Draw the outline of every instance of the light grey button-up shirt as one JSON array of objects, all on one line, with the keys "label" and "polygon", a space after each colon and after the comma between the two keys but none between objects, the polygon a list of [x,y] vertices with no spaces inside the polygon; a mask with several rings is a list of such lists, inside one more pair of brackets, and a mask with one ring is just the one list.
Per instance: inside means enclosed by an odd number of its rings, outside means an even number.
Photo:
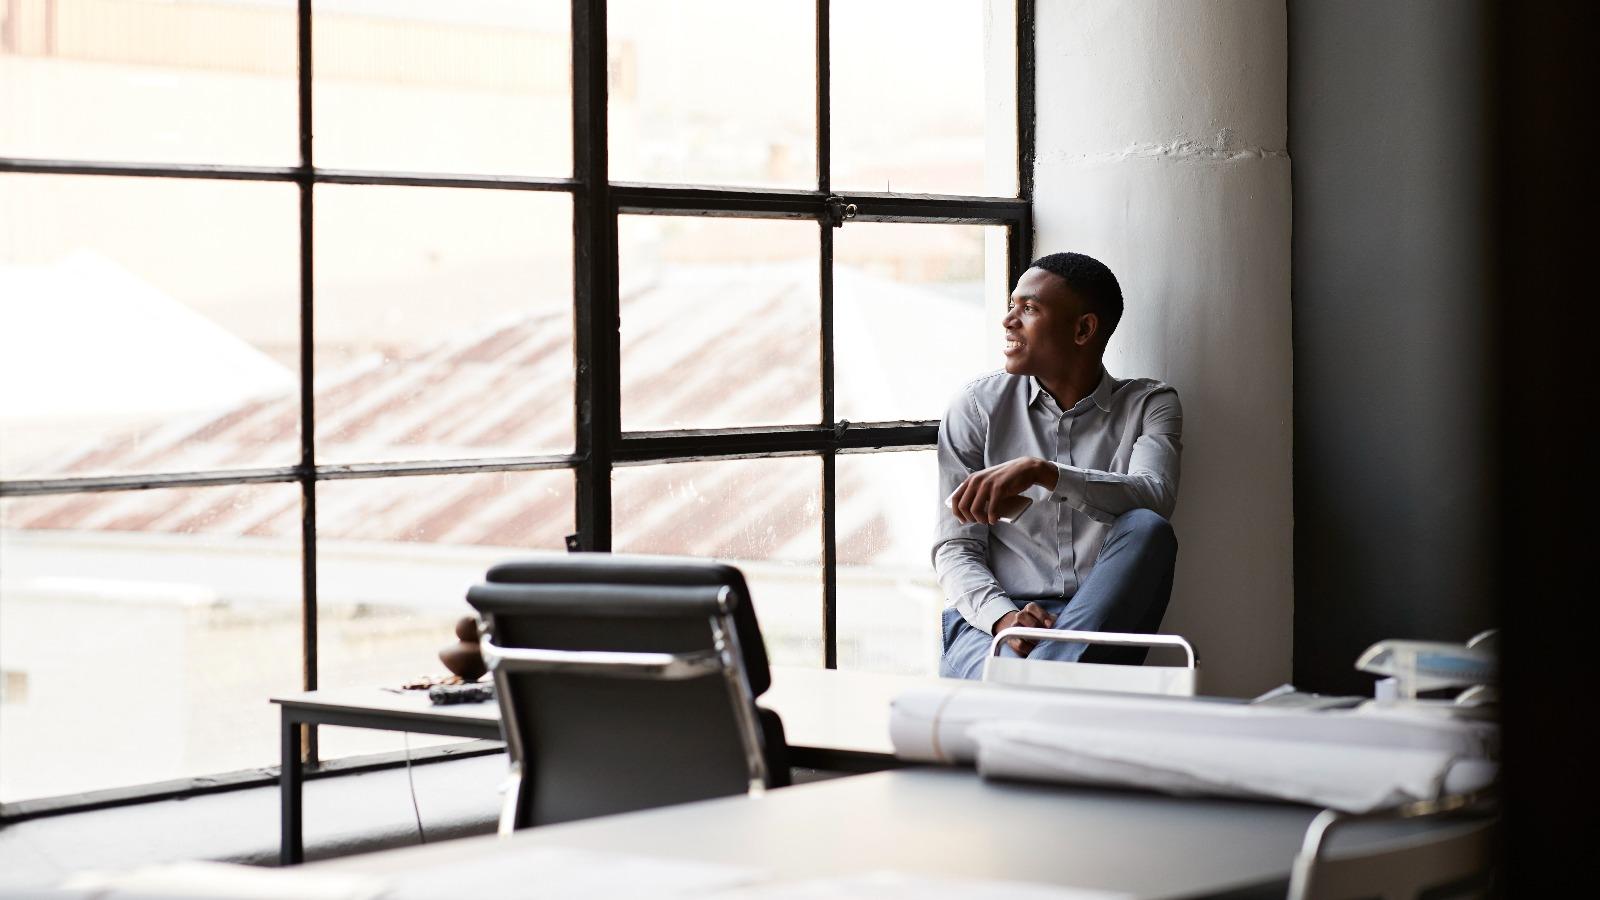
[{"label": "light grey button-up shirt", "polygon": [[[944,594],[970,624],[988,633],[997,618],[1033,599],[1071,597],[1091,569],[1115,517],[1131,509],[1148,508],[1170,519],[1178,490],[1182,415],[1177,391],[1162,382],[1146,379],[1118,380],[1103,371],[1095,391],[1064,412],[1033,377],[996,372],[969,382],[955,398],[939,428],[938,445],[940,479],[933,561]],[[1021,457],[1037,457],[1055,462],[1060,473],[1054,493],[1036,485],[1024,493],[1035,501],[1013,524],[961,524],[943,502],[970,473]]]}]

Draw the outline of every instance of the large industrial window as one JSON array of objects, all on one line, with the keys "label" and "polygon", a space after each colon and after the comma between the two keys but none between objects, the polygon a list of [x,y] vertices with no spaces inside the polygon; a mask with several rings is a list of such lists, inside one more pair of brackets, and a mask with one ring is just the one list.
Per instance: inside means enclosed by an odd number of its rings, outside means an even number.
[{"label": "large industrial window", "polygon": [[[929,565],[936,419],[958,385],[998,362],[998,320],[1008,285],[1030,253],[1032,4],[1026,0],[544,0],[14,0],[0,7],[0,671],[0,813],[11,818],[262,779],[275,759],[277,719],[266,697],[306,689],[396,683],[433,672],[469,585],[497,560],[580,549],[719,556],[745,569],[775,663],[931,673],[936,663],[938,594]],[[324,729],[303,741],[312,766],[400,749],[397,735]]]}]

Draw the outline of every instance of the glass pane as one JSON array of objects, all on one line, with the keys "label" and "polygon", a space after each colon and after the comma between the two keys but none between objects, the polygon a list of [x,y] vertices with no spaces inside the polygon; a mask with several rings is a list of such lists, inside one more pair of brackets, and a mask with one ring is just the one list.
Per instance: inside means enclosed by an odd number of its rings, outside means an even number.
[{"label": "glass pane", "polygon": [[676,0],[613,0],[608,5],[611,63],[610,122],[610,172],[613,180],[816,189],[817,182],[815,151],[815,5],[813,0]]},{"label": "glass pane", "polygon": [[278,761],[279,718],[268,697],[298,691],[301,684],[301,497],[298,485],[275,484],[68,495],[0,500],[0,706],[0,799],[7,802],[273,765]]},{"label": "glass pane", "polygon": [[[573,477],[568,470],[381,478],[318,483],[318,600],[319,684],[323,687],[394,687],[425,676],[449,676],[436,654],[454,640],[453,626],[460,617],[474,614],[464,597],[492,564],[546,552],[565,552],[565,536],[573,531]],[[400,734],[363,729],[323,729],[319,751],[323,759],[404,749],[405,741]],[[450,737],[411,735],[410,748],[458,741]]]},{"label": "glass pane", "polygon": [[855,422],[939,419],[957,390],[969,380],[1000,365],[1001,327],[985,309],[985,295],[1004,297],[1006,231],[1003,227],[917,224],[852,224],[836,232],[834,286],[835,308],[835,400],[837,417]]},{"label": "glass pane", "polygon": [[837,190],[1016,196],[1015,13],[1013,0],[871,0],[833,5],[831,14],[832,136],[832,185]]},{"label": "glass pane", "polygon": [[818,225],[808,221],[625,216],[619,218],[621,337],[621,412],[624,431],[820,422],[820,326]]},{"label": "glass pane", "polygon": [[837,594],[838,654],[839,668],[927,675],[936,675],[941,646],[940,617],[944,602],[930,562],[935,510],[938,502],[936,453],[931,450],[839,455],[836,462],[838,505],[836,514],[838,567]]},{"label": "glass pane", "polygon": [[822,595],[820,515],[821,459],[799,457],[688,463],[619,468],[613,473],[614,548],[619,552],[715,557],[741,568],[749,586],[771,663],[818,666],[822,664]]},{"label": "glass pane", "polygon": [[298,198],[295,186],[175,179],[0,174],[0,472],[5,478],[92,475],[294,464],[298,458]]},{"label": "glass pane", "polygon": [[298,162],[298,111],[295,3],[290,0],[260,0],[251,3],[145,0],[50,0],[46,2],[9,2],[0,9],[0,138],[0,156],[195,163],[292,165]]},{"label": "glass pane", "polygon": [[571,199],[565,194],[519,191],[328,185],[316,190],[316,434],[318,463],[526,455],[569,451],[573,445],[572,269]]},{"label": "glass pane", "polygon": [[564,0],[460,0],[444,3],[421,0],[316,0],[313,34],[314,106],[317,165],[331,167],[564,176],[571,173],[570,5]]}]

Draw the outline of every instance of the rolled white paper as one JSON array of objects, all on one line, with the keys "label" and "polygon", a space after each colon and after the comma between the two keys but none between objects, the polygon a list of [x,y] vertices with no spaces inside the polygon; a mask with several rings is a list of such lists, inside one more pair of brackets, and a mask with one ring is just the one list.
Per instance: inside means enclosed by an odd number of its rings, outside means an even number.
[{"label": "rolled white paper", "polygon": [[1179,698],[1018,688],[973,682],[909,690],[893,700],[889,728],[897,756],[914,761],[966,764],[976,760],[977,744],[970,730],[979,723],[1001,721],[1116,729],[1144,735],[1204,735],[1317,742],[1336,745],[1390,747],[1447,752],[1465,758],[1492,758],[1496,755],[1498,728],[1493,722],[1395,714],[1390,709],[1316,710],[1265,707]]}]

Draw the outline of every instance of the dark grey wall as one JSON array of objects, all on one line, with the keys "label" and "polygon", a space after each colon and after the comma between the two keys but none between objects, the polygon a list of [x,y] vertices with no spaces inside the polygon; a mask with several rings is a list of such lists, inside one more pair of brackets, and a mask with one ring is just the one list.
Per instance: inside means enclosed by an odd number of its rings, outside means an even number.
[{"label": "dark grey wall", "polygon": [[[1289,0],[1289,137],[1294,196],[1292,264],[1295,432],[1295,682],[1305,690],[1369,691],[1372,678],[1353,671],[1353,661],[1366,645],[1386,637],[1462,640],[1491,624],[1495,534],[1505,526],[1494,520],[1492,393],[1496,387],[1489,346],[1488,181],[1485,9],[1477,2]],[[1534,452],[1507,462],[1536,474],[1555,462]]]}]

